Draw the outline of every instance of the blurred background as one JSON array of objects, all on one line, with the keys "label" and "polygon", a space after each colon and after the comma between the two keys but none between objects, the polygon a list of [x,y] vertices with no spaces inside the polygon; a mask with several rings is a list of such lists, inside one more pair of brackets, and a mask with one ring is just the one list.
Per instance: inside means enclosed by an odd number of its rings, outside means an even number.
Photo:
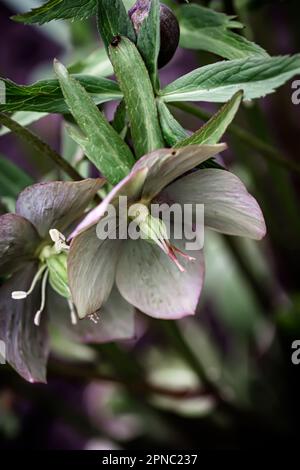
[{"label": "blurred background", "polygon": [[[60,334],[53,339],[48,385],[29,385],[7,366],[0,366],[0,449],[241,449],[281,445],[292,446],[298,438],[300,413],[300,366],[292,363],[292,343],[300,337],[300,174],[285,168],[284,161],[299,162],[300,105],[292,104],[292,85],[291,81],[269,97],[241,108],[235,121],[237,128],[226,135],[229,148],[223,163],[242,178],[249,190],[255,195],[265,214],[268,230],[267,238],[260,243],[222,236],[212,232],[206,233],[205,252],[207,270],[205,287],[195,318],[182,320],[173,328],[161,322],[137,314],[137,336],[134,341],[95,347],[75,344]],[[69,65],[82,59],[99,47],[94,20],[52,22],[42,27],[20,25],[9,19],[12,14],[28,10],[41,2],[30,0],[0,0],[0,75],[21,84],[27,84],[52,75],[52,61],[56,57]],[[233,1],[198,1],[230,14],[237,14],[246,27],[243,32],[273,55],[295,53],[300,51],[300,4],[298,0],[266,1],[255,0]],[[5,135],[0,131],[0,161],[11,161],[26,173],[27,183],[59,177],[51,162],[36,154],[11,135]],[[32,124],[31,128],[53,147],[66,157],[72,153],[72,144],[67,138],[61,118],[57,115],[50,115]],[[197,67],[219,59],[210,54],[179,49],[172,62],[160,72],[163,85]],[[15,196],[10,188],[2,186],[0,173],[0,212],[12,210]],[[197,130],[204,121],[173,108],[174,114],[187,129]],[[254,145],[251,138],[241,138],[241,127],[265,145]],[[105,109],[111,119],[114,107],[108,104]],[[200,105],[207,111],[214,111],[217,107]]]}]

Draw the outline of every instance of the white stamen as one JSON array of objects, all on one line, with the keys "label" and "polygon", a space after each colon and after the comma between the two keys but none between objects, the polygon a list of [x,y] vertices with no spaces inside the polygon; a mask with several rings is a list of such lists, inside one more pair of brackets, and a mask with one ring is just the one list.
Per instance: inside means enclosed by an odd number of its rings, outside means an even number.
[{"label": "white stamen", "polygon": [[50,237],[54,244],[55,251],[59,254],[64,251],[68,251],[69,250],[69,246],[66,243],[66,237],[56,229],[51,229],[49,232]]},{"label": "white stamen", "polygon": [[71,322],[74,326],[75,325],[78,323],[77,319],[77,315],[75,310],[73,302],[69,299],[68,298],[68,303],[70,311]]},{"label": "white stamen", "polygon": [[88,317],[90,320],[91,321],[96,324],[99,322],[100,318],[100,316],[96,313],[92,314],[91,313]]},{"label": "white stamen", "polygon": [[36,285],[42,274],[45,270],[47,267],[46,265],[42,265],[35,275],[32,281],[32,283],[28,291],[13,291],[11,295],[12,299],[17,300],[22,300],[28,297],[33,291]]},{"label": "white stamen", "polygon": [[35,315],[34,320],[34,324],[37,326],[41,325],[40,324],[41,315],[45,307],[46,301],[46,289],[49,272],[48,270],[47,270],[44,275],[42,280],[41,291],[41,303],[40,308]]}]

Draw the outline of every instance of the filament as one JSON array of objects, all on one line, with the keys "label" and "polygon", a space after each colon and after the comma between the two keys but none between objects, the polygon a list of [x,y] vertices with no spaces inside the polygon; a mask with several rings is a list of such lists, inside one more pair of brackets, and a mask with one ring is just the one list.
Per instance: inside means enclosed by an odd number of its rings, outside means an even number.
[{"label": "filament", "polygon": [[38,270],[33,279],[30,287],[28,291],[13,291],[11,295],[12,299],[17,300],[21,300],[27,298],[33,291],[36,285],[42,274],[45,270],[47,267],[47,265],[42,265],[40,269]]},{"label": "filament", "polygon": [[37,326],[41,325],[40,324],[41,315],[45,307],[46,301],[46,290],[49,271],[47,270],[44,275],[42,280],[41,289],[41,303],[40,308],[35,315],[34,320],[34,324]]}]

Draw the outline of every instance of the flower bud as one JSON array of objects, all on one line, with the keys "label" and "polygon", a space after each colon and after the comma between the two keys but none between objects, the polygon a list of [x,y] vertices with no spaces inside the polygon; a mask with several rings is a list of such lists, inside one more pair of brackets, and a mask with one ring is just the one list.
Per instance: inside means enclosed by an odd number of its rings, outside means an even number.
[{"label": "flower bud", "polygon": [[[180,33],[179,25],[176,17],[170,8],[163,4],[160,4],[160,29],[161,45],[158,60],[158,67],[161,68],[167,64],[171,60],[175,53],[179,43]],[[138,0],[133,7],[129,11],[129,15],[138,36],[138,34],[143,22],[148,16],[151,5],[151,0]]]}]

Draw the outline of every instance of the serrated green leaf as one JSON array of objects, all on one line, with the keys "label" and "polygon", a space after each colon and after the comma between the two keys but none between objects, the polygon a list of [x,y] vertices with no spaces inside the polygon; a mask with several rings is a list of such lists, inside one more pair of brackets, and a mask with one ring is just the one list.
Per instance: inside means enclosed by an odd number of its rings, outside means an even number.
[{"label": "serrated green leaf", "polygon": [[70,76],[65,67],[61,63],[55,62],[55,70],[66,102],[71,113],[82,131],[83,135],[73,133],[73,137],[82,147],[86,155],[107,180],[112,184],[116,184],[128,174],[134,163],[134,158],[129,148],[126,144],[108,122],[104,116],[98,109],[89,95],[79,82]]},{"label": "serrated green leaf", "polygon": [[158,99],[157,103],[158,107],[159,118],[162,131],[165,142],[171,147],[172,147],[176,144],[189,136],[189,134],[180,124],[174,117],[169,110],[166,104]]},{"label": "serrated green leaf", "polygon": [[193,71],[190,73],[179,78],[162,90],[161,94],[163,101],[167,102],[182,101],[191,101],[226,102],[239,90],[243,90],[245,100],[249,100],[262,97],[273,92],[280,86],[299,73],[300,73],[300,54],[292,56],[283,56],[260,59],[256,58],[252,58],[229,61],[224,61],[202,67]]},{"label": "serrated green leaf", "polygon": [[28,175],[24,171],[1,155],[0,156],[0,197],[9,197],[16,198],[21,191],[26,187],[33,183],[33,179]]},{"label": "serrated green leaf", "polygon": [[243,92],[239,91],[232,97],[230,101],[223,106],[214,116],[196,132],[192,135],[179,142],[175,145],[175,148],[186,147],[184,146],[199,144],[217,144],[234,118],[237,112],[243,97]]},{"label": "serrated green leaf", "polygon": [[240,35],[233,32],[232,29],[242,27],[242,24],[234,21],[232,17],[198,5],[191,4],[189,5],[183,5],[177,9],[177,15],[180,25],[181,36],[180,41],[180,45],[185,48],[208,51],[227,59],[239,59],[247,57],[268,57],[267,53],[264,49]]},{"label": "serrated green leaf", "polygon": [[[3,80],[6,87],[6,102],[0,105],[0,112],[30,111],[52,113],[67,113],[68,109],[65,103],[59,84],[58,80],[54,79],[39,81],[31,85],[19,85],[9,80]],[[105,78],[80,75],[75,75],[75,77],[91,96],[94,102],[98,104],[113,100],[117,100],[123,97],[116,82]]]},{"label": "serrated green leaf", "polygon": [[24,14],[20,14],[13,17],[15,21],[27,24],[43,24],[56,19],[85,19],[95,14],[97,0],[49,0],[41,6],[33,9],[29,12]]},{"label": "serrated green leaf", "polygon": [[[53,20],[64,19],[86,19],[96,14],[97,0],[48,0],[42,5],[26,13],[17,15],[12,18],[16,21],[27,24],[43,24]],[[135,0],[123,0],[124,4],[127,9],[131,7],[134,1]]]},{"label": "serrated green leaf", "polygon": [[165,147],[159,124],[156,104],[152,85],[146,68],[142,58],[135,45],[129,39],[122,37],[116,44],[109,46],[109,52],[114,69],[117,78],[126,103],[131,129],[131,133],[137,158],[140,157],[154,150]]},{"label": "serrated green leaf", "polygon": [[160,48],[160,4],[159,0],[152,0],[149,14],[143,22],[138,35],[137,42],[137,47],[145,62],[150,78],[155,89],[159,89],[158,76],[158,59]]},{"label": "serrated green leaf", "polygon": [[122,1],[123,0],[99,0],[97,8],[97,22],[99,31],[106,48],[108,47],[114,37],[119,35],[127,37],[135,43],[136,37],[133,25],[129,17]]}]

